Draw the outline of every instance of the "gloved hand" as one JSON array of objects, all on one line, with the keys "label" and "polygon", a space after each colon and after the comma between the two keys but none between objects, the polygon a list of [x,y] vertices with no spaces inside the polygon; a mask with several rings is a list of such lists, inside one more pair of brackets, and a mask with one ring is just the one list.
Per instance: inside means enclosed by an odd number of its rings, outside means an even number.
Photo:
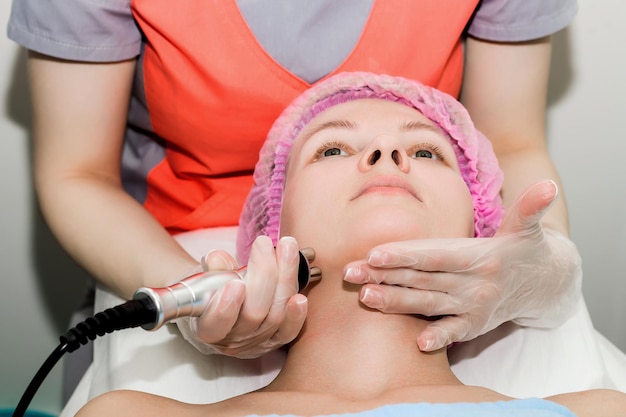
[{"label": "gloved hand", "polygon": [[[255,358],[291,342],[300,332],[307,314],[307,298],[297,292],[297,275],[299,263],[298,244],[292,237],[281,238],[275,250],[270,238],[263,236],[257,238],[252,246],[246,276],[246,282],[235,280],[229,282],[214,294],[205,312],[198,318],[178,318],[176,322],[184,337],[202,353],[217,353],[240,358]],[[202,260],[203,270],[235,270],[238,266],[234,258],[226,251],[210,251]]]},{"label": "gloved hand", "polygon": [[557,186],[551,181],[544,181],[533,185],[521,194],[507,214],[494,238],[428,239],[385,244],[371,249],[367,260],[352,262],[345,267],[344,281],[364,285],[359,292],[360,299],[366,306],[388,313],[422,314],[428,316],[444,316],[430,323],[418,336],[417,343],[422,351],[432,351],[456,342],[471,340],[511,320],[521,325],[537,327],[555,327],[570,317],[581,294],[582,271],[580,257],[574,244],[562,234],[542,227],[540,220],[558,194]]}]

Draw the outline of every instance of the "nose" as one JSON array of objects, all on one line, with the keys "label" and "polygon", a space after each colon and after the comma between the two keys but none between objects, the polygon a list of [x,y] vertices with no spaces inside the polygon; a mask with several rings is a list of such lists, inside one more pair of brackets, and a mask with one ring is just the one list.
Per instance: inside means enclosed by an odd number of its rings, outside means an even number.
[{"label": "nose", "polygon": [[407,155],[402,149],[397,139],[389,135],[379,135],[370,143],[363,153],[359,163],[360,170],[367,171],[376,166],[388,164],[394,165],[404,173],[408,173],[410,166]]}]

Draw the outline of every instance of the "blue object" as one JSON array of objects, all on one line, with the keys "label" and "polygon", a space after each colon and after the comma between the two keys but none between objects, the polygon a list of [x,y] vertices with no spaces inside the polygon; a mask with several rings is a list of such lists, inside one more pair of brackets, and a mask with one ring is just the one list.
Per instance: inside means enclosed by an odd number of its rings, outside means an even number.
[{"label": "blue object", "polygon": [[[553,402],[536,398],[528,398],[506,401],[467,403],[409,403],[384,405],[378,408],[355,413],[325,415],[324,417],[404,417],[408,416],[417,417],[474,417],[478,416],[487,417],[499,417],[505,415],[511,417],[577,417],[565,407]],[[277,415],[273,414],[262,417],[296,417],[291,415]]]},{"label": "blue object", "polygon": [[[24,417],[56,417],[55,415],[40,411],[34,410],[27,410],[25,414],[24,413]],[[0,417],[12,417],[12,415],[14,411],[14,409],[0,409]]]}]

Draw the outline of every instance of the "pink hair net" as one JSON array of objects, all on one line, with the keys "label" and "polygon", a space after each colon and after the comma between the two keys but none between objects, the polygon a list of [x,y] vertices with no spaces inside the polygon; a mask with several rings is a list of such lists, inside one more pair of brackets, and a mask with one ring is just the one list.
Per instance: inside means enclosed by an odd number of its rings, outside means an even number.
[{"label": "pink hair net", "polygon": [[469,189],[473,200],[475,237],[492,237],[501,223],[504,211],[500,195],[503,176],[489,140],[475,128],[465,108],[454,98],[442,92],[415,81],[399,77],[361,72],[353,72],[336,75],[320,82],[303,93],[288,106],[274,123],[260,152],[260,158],[255,168],[254,183],[245,203],[240,219],[237,241],[238,257],[241,263],[247,263],[251,244],[258,235],[268,235],[276,245],[279,235],[279,223],[288,157],[295,138],[314,117],[332,106],[349,101],[367,98],[377,98],[401,103],[416,109],[446,132],[454,149],[463,178]]}]

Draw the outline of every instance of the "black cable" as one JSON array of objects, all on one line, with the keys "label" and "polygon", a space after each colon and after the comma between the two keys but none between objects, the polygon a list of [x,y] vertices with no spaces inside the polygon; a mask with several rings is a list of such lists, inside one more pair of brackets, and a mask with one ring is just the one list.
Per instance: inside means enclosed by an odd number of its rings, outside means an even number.
[{"label": "black cable", "polygon": [[23,417],[32,399],[42,383],[55,365],[67,350],[69,345],[61,343],[50,355],[39,369],[31,381],[21,398],[17,406],[13,412],[12,417]]},{"label": "black cable", "polygon": [[37,391],[51,370],[66,352],[72,352],[98,337],[119,330],[136,327],[155,321],[157,314],[157,309],[150,299],[135,300],[135,299],[103,311],[79,323],[60,337],[60,343],[43,364],[33,378],[25,391],[11,417],[23,417],[29,405]]}]

